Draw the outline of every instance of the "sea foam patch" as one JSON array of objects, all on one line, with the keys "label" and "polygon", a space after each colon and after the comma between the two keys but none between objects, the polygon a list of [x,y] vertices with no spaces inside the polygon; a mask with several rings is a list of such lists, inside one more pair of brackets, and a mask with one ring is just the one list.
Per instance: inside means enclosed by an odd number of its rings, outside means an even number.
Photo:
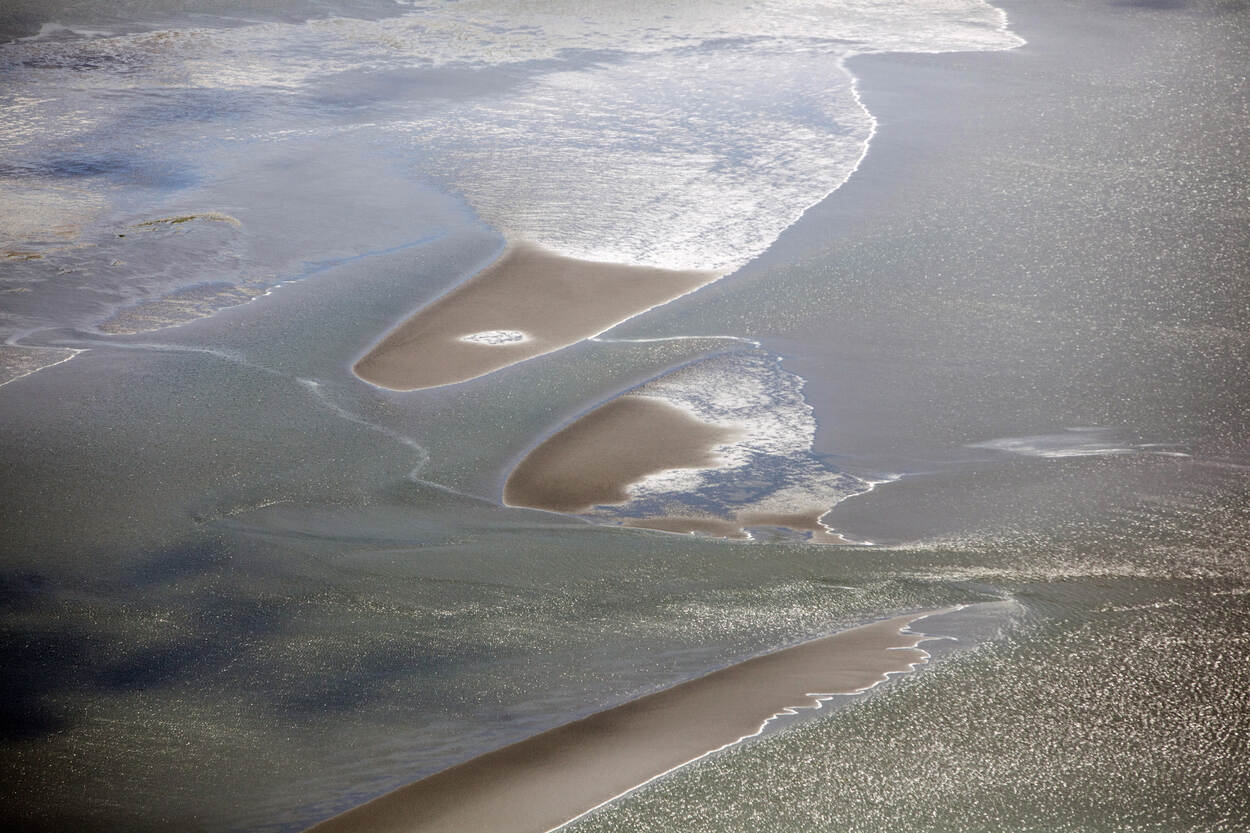
[{"label": "sea foam patch", "polygon": [[528,340],[529,336],[525,332],[514,330],[487,330],[468,334],[458,337],[461,342],[495,346],[520,343]]},{"label": "sea foam patch", "polygon": [[[788,4],[762,3],[747,12],[721,4],[700,4],[659,28],[610,14],[585,30],[551,11],[536,15],[525,45],[596,51],[592,63],[568,62],[501,93],[470,96],[452,106],[438,106],[394,130],[409,131],[447,185],[465,196],[482,217],[514,239],[530,241],[574,258],[667,268],[731,272],[762,252],[809,207],[839,187],[860,164],[876,122],[862,105],[844,61],[852,55],[887,50],[1002,49],[1020,43],[1006,32],[996,11],[980,3],[890,4],[810,4],[799,10]],[[674,9],[654,3],[656,14]]]},{"label": "sea foam patch", "polygon": [[844,498],[871,490],[873,484],[838,470],[812,452],[817,424],[812,409],[803,396],[803,379],[785,369],[777,357],[755,350],[721,355],[702,360],[662,376],[631,391],[630,396],[657,399],[683,409],[706,423],[734,431],[734,438],[716,447],[717,467],[672,469],[648,476],[629,488],[631,499],[622,505],[599,507],[589,514],[604,521],[641,525],[638,519],[675,518],[728,521],[736,527],[773,526],[796,528],[805,532],[823,532],[817,519]]},{"label": "sea foam patch", "polygon": [[[1002,14],[981,0],[851,0],[847,2],[606,2],[447,0],[419,5],[399,17],[375,21],[340,18],[203,29],[181,28],[111,37],[36,39],[0,47],[7,96],[0,106],[0,191],[23,193],[23,217],[63,217],[67,198],[90,208],[91,229],[78,222],[67,232],[51,220],[24,223],[6,248],[25,253],[54,231],[95,247],[80,256],[7,264],[29,294],[16,329],[93,326],[113,314],[105,300],[130,308],[210,281],[266,285],[302,272],[299,266],[392,247],[425,236],[415,199],[398,194],[435,182],[504,234],[574,258],[677,270],[731,271],[765,250],[783,229],[845,181],[864,154],[876,122],[860,104],[845,60],[864,52],[1010,48],[1021,41],[1007,32]],[[139,205],[147,216],[174,215],[190,207],[230,205],[244,223],[245,270],[198,267],[199,257],[138,256],[125,230]],[[65,274],[88,275],[94,287],[106,279],[110,292],[87,305]],[[152,329],[184,320],[145,314],[141,327]],[[376,159],[403,160],[403,175]],[[163,267],[171,258],[186,267],[171,272]]]},{"label": "sea foam patch", "polygon": [[1001,438],[970,444],[970,448],[982,448],[1024,456],[1056,459],[1060,458],[1114,456],[1142,454],[1183,457],[1189,456],[1179,445],[1167,443],[1145,443],[1122,440],[1122,431],[1107,427],[1072,427],[1056,433],[1029,436]]}]

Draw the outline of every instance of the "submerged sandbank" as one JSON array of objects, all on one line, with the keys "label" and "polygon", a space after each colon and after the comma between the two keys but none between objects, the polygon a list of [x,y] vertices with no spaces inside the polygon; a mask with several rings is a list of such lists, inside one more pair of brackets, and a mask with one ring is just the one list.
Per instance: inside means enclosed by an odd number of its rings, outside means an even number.
[{"label": "submerged sandbank", "polygon": [[818,706],[822,695],[859,693],[926,660],[928,654],[916,647],[926,636],[902,631],[916,621],[944,610],[892,618],[818,639],[749,660],[554,729],[471,760],[387,794],[311,828],[315,833],[462,833],[473,830],[494,833],[546,833],[675,768],[759,732],[767,721],[791,708]]},{"label": "submerged sandbank", "polygon": [[581,260],[556,254],[531,244],[513,243],[491,266],[420,310],[385,336],[352,368],[359,377],[377,386],[397,390],[415,390],[466,381],[522,361],[554,351],[599,334],[629,318],[688,293],[720,277],[720,272],[680,271]]},{"label": "submerged sandbank", "polygon": [[752,537],[749,530],[753,528],[767,528],[784,529],[808,534],[808,540],[815,543],[834,544],[847,544],[854,543],[821,522],[821,518],[829,511],[829,507],[819,507],[810,511],[780,512],[749,511],[736,513],[729,519],[710,517],[672,515],[655,517],[626,518],[621,523],[627,527],[682,534],[697,534],[715,538],[747,539]]},{"label": "submerged sandbank", "polygon": [[713,449],[738,437],[738,431],[703,421],[686,411],[657,398],[626,395],[613,400],[568,425],[529,453],[510,475],[504,487],[504,501],[507,505],[573,513],[587,511],[595,506],[624,503],[629,500],[628,487],[652,474],[672,469],[717,467],[721,461]]}]

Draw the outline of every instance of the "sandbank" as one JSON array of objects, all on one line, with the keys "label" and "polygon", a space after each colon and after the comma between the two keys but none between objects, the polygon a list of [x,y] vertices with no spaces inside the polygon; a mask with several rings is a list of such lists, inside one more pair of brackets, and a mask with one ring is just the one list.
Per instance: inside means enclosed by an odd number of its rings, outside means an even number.
[{"label": "sandbank", "polygon": [[595,714],[465,762],[387,794],[311,828],[310,833],[464,833],[546,833],[675,768],[759,732],[767,721],[791,708],[818,706],[818,695],[856,693],[884,681],[888,674],[909,671],[928,656],[917,647],[923,635],[901,633],[914,621],[942,611],[896,617],[831,635],[749,660]]},{"label": "sandbank", "polygon": [[593,337],[638,314],[686,294],[721,277],[717,272],[670,270],[582,260],[560,255],[526,243],[514,243],[489,267],[431,303],[391,331],[352,368],[359,377],[375,385],[393,390],[415,390],[462,382]]},{"label": "sandbank", "polygon": [[685,410],[656,398],[625,394],[590,412],[550,437],[527,455],[506,480],[503,498],[507,505],[573,513],[586,511],[597,505],[621,504],[629,500],[628,487],[649,475],[672,469],[717,467],[722,462],[714,451],[715,447],[732,441],[740,435],[737,430],[705,422]]},{"label": "sandbank", "polygon": [[748,528],[780,528],[809,534],[808,540],[815,543],[838,544],[849,544],[854,543],[820,521],[821,517],[829,511],[829,507],[818,507],[808,511],[782,512],[748,511],[735,513],[730,519],[725,518],[674,515],[670,516],[627,518],[622,522],[624,526],[680,534],[697,534],[715,538],[746,539],[751,537]]}]

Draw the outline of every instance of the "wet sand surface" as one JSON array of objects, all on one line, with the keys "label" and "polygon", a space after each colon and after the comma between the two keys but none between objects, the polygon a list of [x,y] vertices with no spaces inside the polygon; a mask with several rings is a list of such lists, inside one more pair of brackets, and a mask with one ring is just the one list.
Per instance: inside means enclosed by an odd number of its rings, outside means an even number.
[{"label": "wet sand surface", "polygon": [[679,534],[699,534],[714,538],[724,538],[742,540],[750,538],[749,534],[743,529],[742,525],[731,520],[709,517],[671,516],[628,518],[623,521],[623,525],[628,527]]},{"label": "wet sand surface", "polygon": [[590,716],[479,757],[402,788],[311,828],[316,833],[465,833],[470,830],[497,833],[545,833],[684,763],[758,732],[764,721],[788,708],[816,705],[815,694],[848,694],[867,689],[886,679],[887,674],[908,671],[928,656],[916,646],[925,636],[901,633],[908,625],[935,612],[895,617],[761,656]]},{"label": "wet sand surface", "polygon": [[355,364],[353,371],[365,381],[392,390],[415,390],[462,382],[590,338],[631,317],[686,294],[720,277],[714,272],[669,270],[581,260],[556,254],[530,244],[513,244],[488,268],[436,300],[393,330]]},{"label": "wet sand surface", "polygon": [[714,447],[736,439],[738,431],[704,422],[681,408],[652,397],[624,395],[583,416],[536,447],[516,468],[505,483],[504,500],[507,505],[563,512],[583,512],[597,505],[624,503],[629,499],[628,487],[651,474],[673,469],[716,467],[720,462]]}]

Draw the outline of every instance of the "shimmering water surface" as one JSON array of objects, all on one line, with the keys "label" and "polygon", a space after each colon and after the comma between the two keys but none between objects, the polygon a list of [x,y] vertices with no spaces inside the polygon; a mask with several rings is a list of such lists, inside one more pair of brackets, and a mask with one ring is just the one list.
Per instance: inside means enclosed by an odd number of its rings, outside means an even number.
[{"label": "shimmering water surface", "polygon": [[[5,830],[294,831],[411,780],[570,719],[769,649],[898,612],[989,600],[1001,603],[944,625],[960,642],[933,643],[927,669],[680,771],[576,823],[574,830],[1240,830],[1250,827],[1250,614],[1250,326],[1246,72],[1250,17],[1238,2],[1007,2],[931,0],[914,3],[606,4],[207,4],[190,13],[153,4],[15,3],[1,15],[0,80],[0,435],[2,439],[0,641],[6,678],[0,708]],[[577,257],[733,274],[582,344],[458,385],[406,394],[355,379],[349,368],[390,326],[495,259],[506,239],[526,239]],[[708,420],[748,427],[723,470],[663,474],[637,488],[634,503],[715,513],[815,501],[834,506],[824,522],[867,546],[829,547],[776,533],[737,542],[638,531],[500,505],[503,481],[523,454],[562,425],[627,389],[677,402]]]}]

